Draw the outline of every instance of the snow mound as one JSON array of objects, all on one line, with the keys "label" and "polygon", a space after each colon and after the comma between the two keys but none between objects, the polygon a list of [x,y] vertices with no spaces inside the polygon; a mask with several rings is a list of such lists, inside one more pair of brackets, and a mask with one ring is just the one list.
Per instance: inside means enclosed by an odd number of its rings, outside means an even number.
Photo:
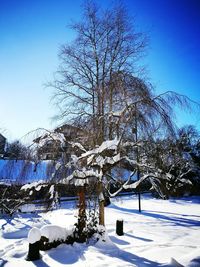
[{"label": "snow mound", "polygon": [[177,267],[185,267],[179,263],[173,258],[171,258],[170,266]]},{"label": "snow mound", "polygon": [[33,244],[40,240],[41,238],[41,233],[39,229],[35,227],[31,229],[28,234],[28,238],[27,238],[29,243],[32,244]]},{"label": "snow mound", "polygon": [[55,225],[45,225],[40,229],[41,233],[41,236],[48,238],[49,242],[50,242],[61,240],[65,240],[68,236],[72,234],[72,230],[69,230],[63,227]]},{"label": "snow mound", "polygon": [[200,249],[198,249],[200,248],[196,249],[182,258],[180,261],[180,263],[181,265],[179,266],[195,267],[196,267],[200,266]]}]

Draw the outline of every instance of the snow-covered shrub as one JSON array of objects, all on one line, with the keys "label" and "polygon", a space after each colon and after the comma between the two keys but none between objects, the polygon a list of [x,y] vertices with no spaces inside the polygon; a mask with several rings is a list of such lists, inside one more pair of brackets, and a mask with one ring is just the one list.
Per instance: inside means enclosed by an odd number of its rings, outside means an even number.
[{"label": "snow-covered shrub", "polygon": [[69,235],[70,236],[71,236],[73,232],[73,228],[71,229],[66,229],[66,228],[55,225],[45,225],[40,229],[41,235],[42,236],[47,238],[49,242],[60,241],[65,241]]},{"label": "snow-covered shrub", "polygon": [[27,239],[29,245],[33,245],[37,243],[39,247],[39,250],[45,251],[56,247],[61,244],[71,244],[71,245],[76,242],[82,242],[80,243],[86,242],[90,244],[94,244],[97,242],[107,242],[109,239],[106,230],[104,226],[101,226],[96,223],[95,222],[95,226],[90,229],[89,223],[85,230],[83,234],[80,238],[80,235],[77,235],[76,228],[72,225],[71,228],[66,228],[55,225],[46,225],[39,229],[35,227],[34,227],[29,231]]},{"label": "snow-covered shrub", "polygon": [[55,225],[45,225],[39,230],[40,232],[40,250],[44,250],[42,251],[48,250],[52,248],[54,248],[61,244],[65,243],[66,244],[72,244],[76,241],[74,237],[74,226],[73,226],[69,229]]},{"label": "snow-covered shrub", "polygon": [[7,214],[11,216],[16,212],[17,212],[20,206],[29,202],[28,198],[27,197],[24,193],[20,191],[20,186],[16,185],[8,185],[10,186],[2,185],[4,186],[0,186],[0,213],[5,214]]},{"label": "snow-covered shrub", "polygon": [[109,238],[105,227],[101,225],[98,225],[96,229],[96,233],[94,233],[93,237],[92,235],[92,240],[96,242],[101,242],[99,243],[104,242],[106,242]]},{"label": "snow-covered shrub", "polygon": [[80,232],[80,230],[78,222],[75,224],[74,232],[73,235],[74,235],[74,239],[79,242],[89,242],[90,238],[92,238],[92,236],[98,232],[98,211],[95,209],[87,209],[86,212],[86,217],[85,221],[86,223],[84,228]]}]

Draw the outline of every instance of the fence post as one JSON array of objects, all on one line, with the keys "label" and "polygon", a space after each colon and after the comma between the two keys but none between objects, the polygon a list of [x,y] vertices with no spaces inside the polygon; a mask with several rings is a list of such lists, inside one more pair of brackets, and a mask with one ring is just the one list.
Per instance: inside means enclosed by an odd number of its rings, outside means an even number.
[{"label": "fence post", "polygon": [[119,220],[117,220],[116,223],[116,231],[117,235],[121,236],[124,235],[123,230],[123,220],[121,219]]}]

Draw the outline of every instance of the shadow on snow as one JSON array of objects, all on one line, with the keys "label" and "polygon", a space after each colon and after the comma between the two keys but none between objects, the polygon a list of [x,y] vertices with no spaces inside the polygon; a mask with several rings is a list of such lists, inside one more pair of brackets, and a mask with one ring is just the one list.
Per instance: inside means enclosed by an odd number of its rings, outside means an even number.
[{"label": "shadow on snow", "polygon": [[[33,222],[34,224],[34,226],[39,227],[45,224],[49,224],[50,223],[46,220],[42,220],[42,222],[41,223],[40,218],[42,217],[37,214],[19,214],[21,215],[16,215],[12,217],[8,216],[4,216],[3,218],[5,221],[5,223],[1,226],[2,236],[3,238],[8,239],[15,239],[26,238],[30,229],[33,227]],[[9,228],[10,226],[13,227],[13,232],[12,230],[6,231],[7,226]],[[26,219],[24,223],[22,219]],[[17,225],[18,227],[15,226]]]},{"label": "shadow on snow", "polygon": [[137,209],[129,209],[122,207],[120,207],[114,204],[111,204],[109,208],[115,209],[127,214],[127,213],[131,214],[133,213],[137,214],[141,216],[146,216],[161,220],[164,220],[172,223],[176,226],[183,226],[187,227],[200,226],[200,220],[195,220],[190,218],[188,219],[183,217],[191,216],[195,217],[199,217],[199,216],[183,214],[182,215],[178,214],[176,214],[180,216],[173,216],[173,213],[165,213],[170,215],[170,216],[162,214],[165,212],[161,212],[155,211],[157,212],[151,211],[147,211],[143,210],[140,214]]},{"label": "shadow on snow", "polygon": [[[47,255],[57,262],[64,265],[70,265],[75,263],[79,261],[79,259],[83,260],[83,262],[87,263],[87,259],[84,255],[87,251],[88,250],[88,246],[84,244],[78,246],[78,248],[73,246],[67,245],[61,245],[55,249],[50,250]],[[104,249],[101,245],[101,248],[96,248],[96,252],[100,252],[100,253],[109,257],[117,259],[133,265],[143,267],[141,266],[148,267],[161,267],[165,266],[166,267],[170,265],[164,265],[160,263],[141,257],[138,256],[124,250],[120,249],[114,244],[111,249],[107,248],[106,244],[105,242],[105,247]],[[121,244],[122,244],[120,239],[120,241],[115,238],[111,237],[111,239],[114,242]],[[40,261],[39,260],[37,265],[36,263],[36,266],[41,267],[47,267],[47,265],[40,265]]]}]

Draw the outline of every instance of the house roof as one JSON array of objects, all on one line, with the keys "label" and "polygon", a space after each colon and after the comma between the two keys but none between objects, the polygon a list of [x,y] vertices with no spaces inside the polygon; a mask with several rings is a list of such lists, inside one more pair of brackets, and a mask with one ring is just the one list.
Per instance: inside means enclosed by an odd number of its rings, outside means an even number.
[{"label": "house roof", "polygon": [[[60,133],[64,134],[65,137],[73,137],[71,138],[81,137],[87,133],[86,131],[78,127],[72,125],[66,124],[65,124],[61,126],[56,128],[53,132],[56,133]],[[34,139],[33,142],[38,143],[41,141],[39,140],[46,138],[48,135],[48,133],[45,133],[45,134]]]},{"label": "house roof", "polygon": [[69,134],[73,131],[74,132],[82,133],[86,133],[86,131],[76,126],[68,124],[65,124],[61,126],[56,128],[55,131],[56,132],[60,132],[65,134]]},{"label": "house roof", "polygon": [[0,132],[0,140],[6,140],[6,139]]}]

